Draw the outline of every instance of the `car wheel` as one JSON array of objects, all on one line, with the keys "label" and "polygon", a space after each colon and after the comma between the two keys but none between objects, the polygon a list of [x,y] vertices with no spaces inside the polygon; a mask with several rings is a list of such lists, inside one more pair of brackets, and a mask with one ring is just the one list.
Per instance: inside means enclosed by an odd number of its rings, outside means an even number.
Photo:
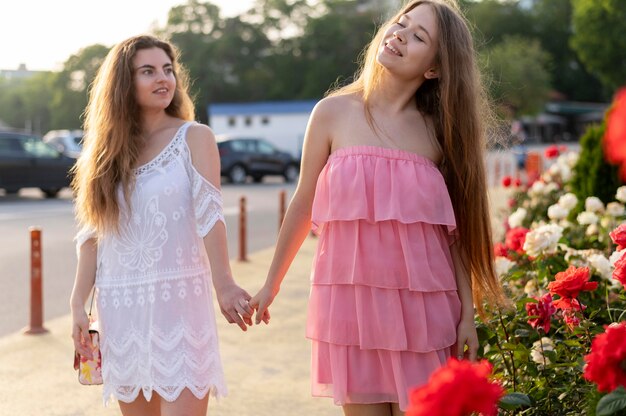
[{"label": "car wheel", "polygon": [[253,180],[255,183],[259,183],[262,182],[263,178],[263,175],[258,175],[258,174],[256,175],[252,175]]},{"label": "car wheel", "polygon": [[46,198],[55,198],[58,194],[60,191],[61,190],[56,188],[52,188],[50,189],[41,189],[44,194]]},{"label": "car wheel", "polygon": [[283,173],[284,179],[285,177],[285,181],[290,183],[295,181],[299,175],[299,171],[296,165],[288,165],[285,169]]},{"label": "car wheel", "polygon": [[232,183],[238,184],[242,184],[246,181],[247,173],[245,169],[242,165],[234,165],[229,171],[228,175],[229,179]]}]

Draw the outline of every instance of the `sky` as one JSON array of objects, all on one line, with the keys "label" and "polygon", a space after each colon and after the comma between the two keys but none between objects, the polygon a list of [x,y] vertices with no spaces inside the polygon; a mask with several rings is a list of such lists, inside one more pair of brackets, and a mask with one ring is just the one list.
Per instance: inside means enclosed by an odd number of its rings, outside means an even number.
[{"label": "sky", "polygon": [[[0,0],[0,69],[17,69],[20,64],[25,64],[28,70],[60,70],[64,61],[83,47],[98,43],[110,46],[129,37],[147,32],[155,25],[163,26],[166,22],[168,11],[174,6],[186,3],[185,0]],[[219,6],[223,15],[236,15],[246,10],[253,4],[254,0],[209,0]]]}]

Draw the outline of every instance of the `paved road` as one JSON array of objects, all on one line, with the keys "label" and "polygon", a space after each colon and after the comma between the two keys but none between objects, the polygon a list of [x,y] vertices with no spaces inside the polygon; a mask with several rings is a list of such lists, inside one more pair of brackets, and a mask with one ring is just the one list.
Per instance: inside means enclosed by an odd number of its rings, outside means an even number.
[{"label": "paved road", "polygon": [[[58,199],[44,199],[37,189],[26,189],[18,195],[0,196],[0,289],[0,336],[19,330],[28,324],[29,317],[30,275],[29,250],[30,244],[28,227],[39,225],[42,229],[44,305],[44,321],[66,314],[76,266],[75,247],[72,241],[75,231],[71,193],[65,189]],[[225,184],[223,188],[224,204],[228,235],[230,258],[238,256],[238,228],[239,198],[243,195],[247,197],[248,213],[248,252],[254,252],[274,245],[278,227],[278,194],[284,188],[287,192],[287,201],[291,196],[295,186],[271,179],[261,184],[231,185]]]}]

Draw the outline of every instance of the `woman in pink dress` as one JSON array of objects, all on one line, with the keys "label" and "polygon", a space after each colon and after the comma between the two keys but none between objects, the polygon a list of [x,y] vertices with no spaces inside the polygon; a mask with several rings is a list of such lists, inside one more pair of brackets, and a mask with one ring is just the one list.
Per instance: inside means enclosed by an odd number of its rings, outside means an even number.
[{"label": "woman in pink dress", "polygon": [[453,1],[412,1],[381,28],[369,46],[357,80],[320,101],[311,115],[305,139],[300,180],[285,219],[265,285],[249,303],[257,310],[257,323],[265,316],[293,259],[311,226],[320,237],[313,267],[306,336],[312,340],[312,395],[332,397],[347,415],[402,415],[408,404],[408,390],[426,382],[430,374],[452,357],[476,359],[478,343],[474,320],[474,303],[479,309],[483,299],[502,302],[502,294],[494,272],[484,164],[485,112],[470,31]]}]

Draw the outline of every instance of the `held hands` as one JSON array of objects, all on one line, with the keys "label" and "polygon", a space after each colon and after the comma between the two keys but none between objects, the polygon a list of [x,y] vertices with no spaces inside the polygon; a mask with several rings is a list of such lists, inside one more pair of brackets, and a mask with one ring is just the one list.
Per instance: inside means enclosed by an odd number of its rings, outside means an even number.
[{"label": "held hands", "polygon": [[[468,359],[476,362],[479,343],[473,316],[471,319],[465,319],[460,322],[457,328],[457,342],[452,352],[455,354],[456,358],[460,360],[464,359]],[[465,349],[466,345],[468,349]]]},{"label": "held hands", "polygon": [[278,290],[264,285],[254,297],[250,301],[250,306],[256,310],[255,323],[259,325],[262,320],[265,324],[269,324],[270,314],[268,308],[270,306],[278,292]]},{"label": "held hands", "polygon": [[73,320],[72,335],[75,350],[82,356],[88,359],[93,359],[92,352],[93,347],[89,333],[89,320],[86,311],[83,310],[72,313]]},{"label": "held hands", "polygon": [[246,291],[234,283],[233,283],[221,288],[216,288],[216,296],[222,313],[229,323],[235,323],[244,331],[248,330],[246,325],[252,326],[252,320],[253,310],[248,303],[250,296]]}]

